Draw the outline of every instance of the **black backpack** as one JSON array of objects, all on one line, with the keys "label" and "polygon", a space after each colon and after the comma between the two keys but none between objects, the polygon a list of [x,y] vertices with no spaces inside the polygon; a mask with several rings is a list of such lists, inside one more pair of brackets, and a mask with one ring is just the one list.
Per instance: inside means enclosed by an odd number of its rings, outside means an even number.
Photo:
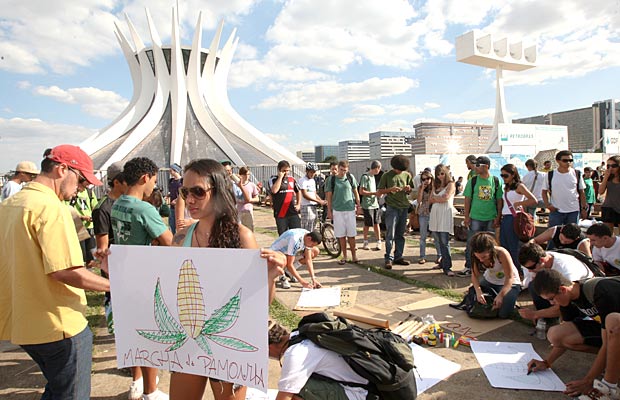
[{"label": "black backpack", "polygon": [[477,300],[477,296],[474,287],[470,286],[461,303],[455,304],[449,304],[450,307],[464,311],[467,313],[469,317],[476,319],[490,319],[497,318],[499,314],[499,309],[493,309],[493,303],[497,293],[493,288],[481,286],[481,290],[485,299],[486,304],[479,303]]},{"label": "black backpack", "polygon": [[364,329],[348,323],[343,317],[333,318],[324,313],[315,313],[304,317],[298,324],[298,335],[292,337],[289,342],[289,346],[307,339],[321,347],[339,354],[356,373],[369,381],[368,385],[339,381],[316,374],[312,374],[314,378],[331,380],[347,386],[364,387],[370,392],[367,399],[376,398],[384,400],[414,400],[417,395],[416,380],[413,372],[414,364],[412,349],[402,337],[388,330],[381,328]]},{"label": "black backpack", "polygon": [[588,269],[593,273],[594,277],[605,277],[605,274],[598,264],[595,263],[592,258],[588,256],[584,253],[579,250],[570,248],[556,248],[549,251],[553,252],[570,255],[574,257],[578,260],[585,264]]}]

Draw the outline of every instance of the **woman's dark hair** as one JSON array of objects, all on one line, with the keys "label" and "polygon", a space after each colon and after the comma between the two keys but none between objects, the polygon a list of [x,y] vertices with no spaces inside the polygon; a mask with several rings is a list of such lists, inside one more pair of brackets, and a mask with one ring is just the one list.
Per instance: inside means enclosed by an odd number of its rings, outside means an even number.
[{"label": "woman's dark hair", "polygon": [[247,175],[249,172],[249,168],[245,166],[239,168],[239,175]]},{"label": "woman's dark hair", "polygon": [[528,159],[525,163],[526,167],[533,168],[531,169],[536,170],[538,167],[538,162],[534,159]]},{"label": "woman's dark hair", "polygon": [[209,159],[199,159],[192,161],[185,166],[184,173],[191,171],[204,178],[212,189],[210,193],[210,202],[215,216],[215,220],[209,238],[209,247],[218,248],[240,248],[240,244],[239,227],[237,221],[237,213],[236,204],[233,194],[232,182],[227,173],[223,165],[215,160]]},{"label": "woman's dark hair", "polygon": [[449,167],[443,164],[438,164],[435,168],[435,176],[434,185],[436,189],[442,188],[447,185],[447,182],[445,186],[443,181],[442,181],[440,173],[443,172],[446,180],[448,183],[452,180]]},{"label": "woman's dark hair", "polygon": [[573,241],[579,239],[581,236],[582,232],[579,226],[575,223],[571,223],[567,224],[562,227],[560,232],[567,238],[573,240]]},{"label": "woman's dark hair", "polygon": [[513,179],[511,183],[505,185],[504,190],[506,192],[512,190],[516,190],[521,181],[519,173],[515,165],[513,164],[505,164],[501,169],[501,171],[503,171],[511,175]]},{"label": "woman's dark hair", "polygon": [[284,337],[290,334],[287,329],[276,322],[270,322],[268,329],[268,345],[274,344],[278,344],[282,342]]},{"label": "woman's dark hair", "polygon": [[[428,171],[424,170],[420,175],[422,181],[426,178],[430,178],[432,183],[433,178],[432,173]],[[432,189],[432,185],[428,185],[424,190],[426,192],[430,192]]]},{"label": "woman's dark hair", "polygon": [[[616,155],[609,157],[607,161],[613,161],[613,163],[618,164],[620,164],[620,155]],[[608,179],[608,182],[612,181],[616,178],[614,174],[612,173]]]},{"label": "woman's dark hair", "polygon": [[410,162],[409,158],[403,155],[396,155],[391,158],[390,164],[393,169],[401,171],[405,171],[409,170]]},{"label": "woman's dark hair", "polygon": [[495,247],[497,243],[493,234],[489,232],[478,232],[471,237],[470,244],[471,258],[474,269],[475,268],[482,273],[486,268],[482,262],[473,254],[475,253],[480,253],[489,252],[491,260],[492,265],[494,265],[497,258],[497,253]]}]

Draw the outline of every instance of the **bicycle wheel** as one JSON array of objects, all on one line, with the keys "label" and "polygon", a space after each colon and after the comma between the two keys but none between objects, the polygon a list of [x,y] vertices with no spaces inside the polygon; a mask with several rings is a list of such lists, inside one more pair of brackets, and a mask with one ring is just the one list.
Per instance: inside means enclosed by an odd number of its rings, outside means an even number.
[{"label": "bicycle wheel", "polygon": [[335,258],[341,254],[341,249],[340,244],[338,240],[335,236],[333,225],[330,223],[325,223],[322,228],[321,232],[323,240],[323,246],[329,255]]}]

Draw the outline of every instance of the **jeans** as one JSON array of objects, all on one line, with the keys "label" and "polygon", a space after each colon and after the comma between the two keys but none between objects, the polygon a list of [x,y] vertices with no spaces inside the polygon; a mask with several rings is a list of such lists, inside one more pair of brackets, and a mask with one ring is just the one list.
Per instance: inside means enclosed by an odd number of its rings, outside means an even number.
[{"label": "jeans", "polygon": [[21,346],[38,365],[47,381],[41,400],[88,400],[90,396],[93,335],[88,325],[84,330],[75,336],[55,342]]},{"label": "jeans", "polygon": [[513,262],[519,271],[520,269],[520,265],[518,259],[519,251],[521,247],[521,243],[514,231],[514,219],[513,215],[503,215],[500,226],[500,245],[505,248],[509,252]]},{"label": "jeans", "polygon": [[448,232],[433,232],[433,236],[437,247],[437,253],[441,256],[440,265],[444,273],[448,273],[452,267],[452,263],[450,251],[450,236]]},{"label": "jeans", "polygon": [[419,226],[420,240],[419,249],[421,258],[426,258],[426,241],[428,234],[429,220],[429,216],[425,216],[419,215]]},{"label": "jeans", "polygon": [[176,234],[176,222],[175,209],[175,205],[170,205],[170,214],[168,220],[169,226],[171,231],[173,235]]},{"label": "jeans", "polygon": [[561,225],[565,225],[571,223],[578,223],[579,221],[580,212],[578,211],[563,213],[556,210],[549,214],[549,218],[548,227],[551,227]]},{"label": "jeans", "polygon": [[[408,218],[407,208],[400,209],[389,206],[386,206],[385,221],[386,225],[385,246],[385,261],[402,259],[403,257],[405,242],[404,234],[407,226]],[[393,244],[395,244],[394,256],[392,258],[391,253]]]},{"label": "jeans", "polygon": [[536,221],[536,211],[539,209],[543,209],[544,211],[545,206],[543,201],[541,200],[539,200],[537,204],[535,206],[527,207],[526,208],[526,212],[532,215],[532,216]]},{"label": "jeans", "polygon": [[465,270],[471,270],[471,261],[470,240],[473,235],[478,232],[494,232],[494,220],[487,221],[483,221],[471,219],[469,228],[467,234],[467,241],[465,253]]},{"label": "jeans", "polygon": [[277,230],[279,235],[290,229],[301,228],[301,220],[298,214],[287,216],[283,218],[275,218]]},{"label": "jeans", "polygon": [[[519,294],[521,290],[521,286],[517,284],[511,286],[511,290],[505,295],[503,299],[502,304],[499,310],[499,318],[505,319],[510,317],[513,311]],[[498,294],[502,289],[504,285],[496,285],[488,282],[485,278],[481,278],[480,282],[480,286],[482,287],[493,288]]]}]

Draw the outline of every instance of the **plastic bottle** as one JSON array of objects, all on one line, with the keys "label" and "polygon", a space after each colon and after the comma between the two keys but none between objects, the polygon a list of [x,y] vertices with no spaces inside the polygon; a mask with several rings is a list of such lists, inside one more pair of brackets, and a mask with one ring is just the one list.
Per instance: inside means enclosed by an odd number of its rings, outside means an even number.
[{"label": "plastic bottle", "polygon": [[537,322],[536,327],[536,336],[537,338],[542,340],[546,339],[546,322],[544,318],[540,318]]}]

